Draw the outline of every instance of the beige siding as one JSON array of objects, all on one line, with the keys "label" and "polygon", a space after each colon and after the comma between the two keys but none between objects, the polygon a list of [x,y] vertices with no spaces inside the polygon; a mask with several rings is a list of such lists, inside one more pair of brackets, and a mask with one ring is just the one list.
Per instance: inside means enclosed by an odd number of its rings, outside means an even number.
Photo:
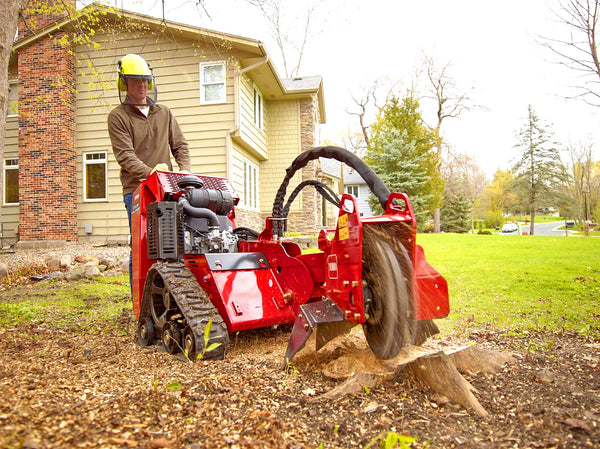
[{"label": "beige siding", "polygon": [[[123,204],[118,165],[113,155],[107,130],[106,117],[111,108],[119,103],[118,93],[116,89],[116,65],[119,58],[128,53],[138,53],[148,61],[154,70],[158,91],[158,100],[172,110],[179,123],[190,146],[193,172],[224,177],[226,172],[225,141],[226,132],[234,126],[233,64],[228,60],[227,83],[227,100],[225,104],[200,105],[199,82],[199,64],[204,61],[220,60],[227,61],[228,57],[217,52],[214,47],[206,48],[195,47],[191,42],[180,41],[176,42],[163,38],[98,34],[93,38],[100,44],[100,48],[91,52],[84,46],[78,46],[76,143],[78,154],[78,208],[79,236],[85,238],[85,225],[92,225],[93,233],[89,238],[126,237],[129,233],[126,212]],[[83,154],[87,152],[106,152],[108,157],[108,199],[104,202],[83,202]],[[88,57],[92,62],[92,70],[88,64]]]},{"label": "beige siding", "polygon": [[[243,203],[244,193],[244,177],[243,160],[245,159],[259,167],[259,183],[262,183],[261,163],[258,159],[240,146],[235,144],[233,145],[232,162],[232,171],[230,180],[236,192],[240,198],[239,209],[244,209],[245,207]],[[262,199],[261,192],[259,192],[259,204],[262,204]]]},{"label": "beige siding", "polygon": [[[5,159],[14,158],[18,158],[18,117],[8,117],[6,121],[5,141],[3,159],[0,163],[0,169],[3,169]],[[0,221],[3,231],[2,238],[7,238],[11,240],[15,238],[18,232],[19,214],[19,208],[17,204],[13,206],[2,206]],[[2,204],[4,198],[3,185],[0,188],[0,204]],[[10,243],[15,243],[11,241]]]},{"label": "beige siding", "polygon": [[[265,107],[269,112],[267,125],[270,131],[268,137],[269,159],[261,163],[260,168],[261,183],[260,184],[261,212],[270,213],[273,200],[278,189],[285,175],[285,171],[299,153],[300,146],[300,122],[299,103],[294,100],[287,101],[267,101]],[[288,188],[288,196],[301,180],[301,174],[297,172]],[[299,210],[301,206],[301,198],[297,197],[291,210]]]},{"label": "beige siding", "polygon": [[240,136],[243,142],[249,147],[250,151],[255,152],[256,156],[263,160],[267,158],[267,118],[268,114],[263,106],[263,131],[254,123],[254,85],[251,79],[243,75],[240,80],[239,89]]}]

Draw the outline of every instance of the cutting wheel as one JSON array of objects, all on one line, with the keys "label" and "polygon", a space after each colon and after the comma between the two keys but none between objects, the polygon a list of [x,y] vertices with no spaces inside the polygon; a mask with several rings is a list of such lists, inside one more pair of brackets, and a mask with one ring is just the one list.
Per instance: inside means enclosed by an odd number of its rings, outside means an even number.
[{"label": "cutting wheel", "polygon": [[389,359],[395,357],[403,346],[414,343],[415,325],[413,305],[412,264],[404,246],[398,243],[394,244],[386,238],[370,231],[365,227],[363,237],[363,283],[365,303],[366,320],[363,328],[368,343],[373,352],[381,359]]}]

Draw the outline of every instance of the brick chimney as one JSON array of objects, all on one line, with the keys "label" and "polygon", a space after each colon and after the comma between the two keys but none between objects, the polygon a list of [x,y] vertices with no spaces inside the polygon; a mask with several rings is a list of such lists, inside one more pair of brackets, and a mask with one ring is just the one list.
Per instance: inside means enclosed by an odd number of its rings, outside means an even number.
[{"label": "brick chimney", "polygon": [[[77,241],[77,200],[75,130],[75,57],[70,47],[59,43],[66,31],[59,30],[40,38],[18,51],[19,113],[19,242],[47,240]],[[37,25],[47,25],[57,18],[53,0],[48,0],[50,16],[38,18]],[[44,3],[38,0],[37,5]]]}]

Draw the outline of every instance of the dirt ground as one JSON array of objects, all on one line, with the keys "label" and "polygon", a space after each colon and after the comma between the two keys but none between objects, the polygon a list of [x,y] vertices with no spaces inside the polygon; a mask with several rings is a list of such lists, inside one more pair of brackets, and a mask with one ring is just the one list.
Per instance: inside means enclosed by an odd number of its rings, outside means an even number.
[{"label": "dirt ground", "polygon": [[477,390],[476,396],[491,416],[485,418],[445,400],[405,373],[376,387],[335,400],[325,399],[322,395],[341,383],[326,377],[321,370],[324,359],[309,350],[295,359],[293,369],[281,370],[290,329],[268,329],[232,335],[231,349],[224,361],[185,362],[162,351],[160,347],[140,348],[134,341],[135,324],[127,304],[118,322],[92,330],[56,329],[51,322],[0,330],[0,448],[9,448],[289,448],[349,448],[380,447],[379,440],[388,434],[418,437],[412,448],[600,448],[600,343],[574,334],[507,334],[493,330],[471,330],[468,335],[436,337],[439,345],[467,343],[511,353],[516,359],[496,374],[466,373],[466,377]]}]

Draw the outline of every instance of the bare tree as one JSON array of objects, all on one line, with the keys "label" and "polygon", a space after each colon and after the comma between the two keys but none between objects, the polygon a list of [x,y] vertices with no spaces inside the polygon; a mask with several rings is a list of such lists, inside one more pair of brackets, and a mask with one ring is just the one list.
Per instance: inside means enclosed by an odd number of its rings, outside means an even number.
[{"label": "bare tree", "polygon": [[363,89],[357,94],[351,94],[351,99],[354,104],[352,108],[347,108],[346,111],[349,115],[357,117],[359,122],[364,141],[364,148],[369,147],[369,129],[376,116],[387,103],[392,96],[396,94],[400,83],[397,81],[393,82],[387,79],[377,79],[369,86]]},{"label": "bare tree", "polygon": [[340,137],[340,142],[342,147],[362,158],[365,154],[367,150],[363,134],[355,129],[348,126],[346,130]]},{"label": "bare tree", "polygon": [[[293,77],[298,75],[304,54],[305,48],[310,38],[314,32],[314,16],[319,3],[315,1],[306,2],[303,9],[294,13],[288,9],[283,8],[283,0],[247,0],[248,3],[260,10],[264,18],[266,19],[279,50],[284,72],[286,77]],[[292,52],[296,58],[295,62],[291,62],[292,56]]]},{"label": "bare tree", "polygon": [[[8,94],[8,69],[10,56],[20,13],[26,6],[29,0],[3,0],[0,4],[0,14],[3,18],[3,24],[0,28],[0,160],[3,160],[5,135],[6,117]],[[0,169],[0,184],[2,181],[2,172]]]},{"label": "bare tree", "polygon": [[592,152],[592,145],[581,143],[577,145],[570,144],[567,148],[567,153],[569,157],[568,167],[572,181],[572,196],[577,200],[578,214],[578,220],[583,223],[589,217],[588,202],[591,202],[593,169]]},{"label": "bare tree", "polygon": [[542,37],[541,44],[560,57],[560,63],[582,75],[583,85],[575,86],[578,91],[574,97],[579,97],[591,105],[600,106],[600,60],[598,54],[597,34],[600,30],[600,0],[561,0],[559,9],[553,12],[557,21],[566,26],[567,32],[564,37]]},{"label": "bare tree", "polygon": [[[436,114],[437,120],[432,129],[435,133],[436,145],[439,163],[441,164],[443,160],[443,140],[441,132],[442,125],[445,119],[459,117],[463,112],[473,108],[473,103],[469,96],[473,88],[463,92],[457,86],[452,76],[450,75],[451,63],[446,63],[440,70],[431,57],[424,55],[423,69],[427,80],[427,84],[425,98],[429,98],[434,100],[437,107]],[[434,213],[434,232],[440,232],[440,210],[438,206]]]},{"label": "bare tree", "polygon": [[461,153],[454,153],[449,155],[448,159],[442,168],[442,176],[446,183],[446,193],[450,196],[463,196],[474,206],[476,200],[484,189],[488,182],[485,174],[472,156]]}]

